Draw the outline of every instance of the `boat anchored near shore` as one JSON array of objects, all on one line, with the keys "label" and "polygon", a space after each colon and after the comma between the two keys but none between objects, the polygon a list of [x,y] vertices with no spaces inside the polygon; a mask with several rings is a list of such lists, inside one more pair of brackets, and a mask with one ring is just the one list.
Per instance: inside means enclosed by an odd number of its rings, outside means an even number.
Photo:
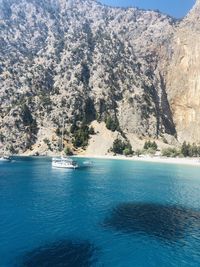
[{"label": "boat anchored near shore", "polygon": [[4,156],[6,155],[0,157],[0,162],[10,162],[12,160],[10,156]]},{"label": "boat anchored near shore", "polygon": [[57,168],[75,169],[77,169],[79,167],[77,163],[75,161],[68,157],[61,157],[63,156],[60,157],[52,158],[52,167]]},{"label": "boat anchored near shore", "polygon": [[56,168],[73,169],[77,169],[79,167],[77,163],[72,159],[69,157],[67,157],[63,156],[63,143],[64,127],[64,117],[63,119],[62,131],[61,148],[61,156],[59,157],[53,157],[52,160],[52,167]]}]

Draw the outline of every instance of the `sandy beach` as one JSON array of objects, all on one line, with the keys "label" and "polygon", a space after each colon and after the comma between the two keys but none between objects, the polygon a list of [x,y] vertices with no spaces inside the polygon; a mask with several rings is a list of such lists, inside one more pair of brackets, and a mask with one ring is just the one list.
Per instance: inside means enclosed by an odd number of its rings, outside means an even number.
[{"label": "sandy beach", "polygon": [[151,162],[158,163],[177,164],[191,165],[200,167],[200,158],[172,158],[160,157],[142,156],[138,157],[136,156],[128,157],[121,155],[115,155],[117,156],[109,155],[103,155],[105,156],[97,155],[92,155],[86,154],[88,155],[77,155],[74,157],[88,158],[107,159],[121,160],[140,161]]}]

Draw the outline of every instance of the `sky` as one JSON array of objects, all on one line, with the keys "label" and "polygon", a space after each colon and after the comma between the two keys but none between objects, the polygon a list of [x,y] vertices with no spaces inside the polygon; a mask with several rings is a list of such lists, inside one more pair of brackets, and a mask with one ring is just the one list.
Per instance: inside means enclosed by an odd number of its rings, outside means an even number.
[{"label": "sky", "polygon": [[138,7],[144,9],[153,9],[153,10],[157,9],[164,13],[165,13],[172,16],[176,18],[181,18],[185,16],[194,4],[196,0],[99,0],[99,2],[112,6],[117,6],[128,7],[132,6],[133,7]]}]

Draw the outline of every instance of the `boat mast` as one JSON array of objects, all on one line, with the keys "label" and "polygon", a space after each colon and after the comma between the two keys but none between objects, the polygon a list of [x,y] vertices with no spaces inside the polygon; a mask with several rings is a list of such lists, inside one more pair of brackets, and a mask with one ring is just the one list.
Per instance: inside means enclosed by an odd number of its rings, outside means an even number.
[{"label": "boat mast", "polygon": [[62,129],[62,133],[61,146],[61,151],[63,151],[63,143],[64,129],[64,118],[63,116]]},{"label": "boat mast", "polygon": [[5,147],[6,141],[5,143],[5,139],[4,137],[3,150],[3,155],[2,156],[6,155],[5,154],[5,149],[6,151]]}]

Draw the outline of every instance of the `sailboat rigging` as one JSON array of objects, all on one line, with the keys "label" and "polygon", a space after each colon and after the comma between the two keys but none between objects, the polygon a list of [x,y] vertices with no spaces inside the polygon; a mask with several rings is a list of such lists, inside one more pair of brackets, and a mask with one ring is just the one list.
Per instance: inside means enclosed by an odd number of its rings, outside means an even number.
[{"label": "sailboat rigging", "polygon": [[64,119],[63,117],[62,127],[61,144],[61,156],[59,157],[53,157],[52,160],[52,167],[59,168],[73,169],[77,169],[78,168],[78,164],[73,160],[70,158],[63,155],[64,139]]}]

